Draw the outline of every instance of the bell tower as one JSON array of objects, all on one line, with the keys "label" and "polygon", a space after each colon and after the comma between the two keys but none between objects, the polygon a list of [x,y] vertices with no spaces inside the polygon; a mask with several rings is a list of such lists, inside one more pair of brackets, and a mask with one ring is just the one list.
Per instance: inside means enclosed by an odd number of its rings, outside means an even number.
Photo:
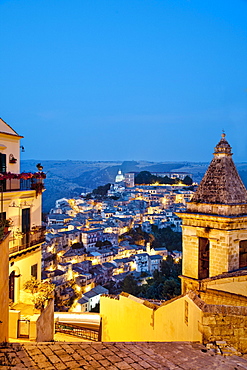
[{"label": "bell tower", "polygon": [[225,138],[225,134],[223,133],[221,139],[215,148],[214,156],[200,184],[191,201],[187,205],[187,211],[176,214],[182,219],[183,241],[183,266],[181,279],[182,283],[182,292],[185,293],[190,290],[196,290],[200,289],[200,282],[204,279],[242,268],[247,270],[247,191],[237,171],[232,158],[231,147]]}]

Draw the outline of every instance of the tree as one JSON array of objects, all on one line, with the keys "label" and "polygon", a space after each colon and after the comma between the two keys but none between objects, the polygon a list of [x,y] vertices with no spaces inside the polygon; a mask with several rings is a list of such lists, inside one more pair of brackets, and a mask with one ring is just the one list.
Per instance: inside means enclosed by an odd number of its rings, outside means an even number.
[{"label": "tree", "polygon": [[53,298],[54,294],[55,285],[48,282],[40,282],[33,277],[32,276],[31,280],[26,281],[23,286],[23,289],[30,292],[33,296],[32,300],[36,309],[43,309],[45,305],[45,303],[49,301],[49,299]]},{"label": "tree", "polygon": [[135,178],[135,183],[138,184],[148,184],[152,183],[152,174],[148,171],[142,171],[136,175]]},{"label": "tree", "polygon": [[76,242],[72,244],[71,247],[73,249],[83,249],[84,248],[85,250],[83,243],[84,242]]},{"label": "tree", "polygon": [[167,259],[162,261],[161,264],[161,273],[167,278],[173,277],[174,278],[178,278],[178,277],[182,272],[182,267],[181,260],[177,263],[176,264],[171,256],[167,256]]},{"label": "tree", "polygon": [[119,241],[126,240],[126,239],[130,241],[131,243],[145,246],[147,242],[152,243],[154,240],[154,236],[143,231],[142,231],[141,227],[139,227],[135,229],[131,228],[128,232],[123,234],[119,237]]},{"label": "tree", "polygon": [[97,249],[98,248],[99,249],[108,248],[112,247],[112,243],[110,241],[106,240],[102,242],[103,241],[98,240],[95,245]]},{"label": "tree", "polygon": [[94,308],[91,308],[90,312],[94,312],[99,313],[100,311],[100,303],[97,303]]},{"label": "tree", "polygon": [[156,225],[152,225],[152,232],[154,236],[154,240],[152,244],[152,247],[156,247],[163,246],[167,248],[170,251],[176,250],[181,251],[182,247],[182,237],[181,233],[177,232],[174,232],[170,227],[162,228],[164,229],[159,229]]},{"label": "tree", "polygon": [[130,274],[125,277],[121,285],[121,290],[125,292],[134,295],[138,295],[140,291],[140,288],[138,287],[136,279],[134,278],[132,274]]},{"label": "tree", "polygon": [[102,186],[98,186],[97,188],[93,190],[92,194],[97,195],[106,196],[109,189],[110,189],[111,185],[110,183],[107,184]]},{"label": "tree", "polygon": [[191,177],[189,177],[188,175],[184,177],[186,178],[183,179],[183,183],[186,185],[192,185],[193,181],[192,181]]},{"label": "tree", "polygon": [[164,282],[162,292],[163,297],[168,300],[177,296],[181,294],[181,286],[179,281],[173,278],[169,278]]}]

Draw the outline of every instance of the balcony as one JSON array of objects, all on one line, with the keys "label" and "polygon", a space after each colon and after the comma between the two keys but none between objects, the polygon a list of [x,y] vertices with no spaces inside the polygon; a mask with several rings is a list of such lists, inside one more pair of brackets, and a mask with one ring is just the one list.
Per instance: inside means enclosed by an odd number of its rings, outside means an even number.
[{"label": "balcony", "polygon": [[46,176],[43,172],[39,172],[37,173],[23,173],[19,174],[5,173],[4,174],[0,173],[0,192],[18,191],[21,190],[36,190],[36,194],[42,193],[43,188],[44,190],[44,185],[43,181],[46,177]]},{"label": "balcony", "polygon": [[9,254],[11,255],[15,253],[20,252],[45,242],[45,227],[36,227],[26,233],[17,233],[19,234],[14,233],[10,238],[10,243]]}]

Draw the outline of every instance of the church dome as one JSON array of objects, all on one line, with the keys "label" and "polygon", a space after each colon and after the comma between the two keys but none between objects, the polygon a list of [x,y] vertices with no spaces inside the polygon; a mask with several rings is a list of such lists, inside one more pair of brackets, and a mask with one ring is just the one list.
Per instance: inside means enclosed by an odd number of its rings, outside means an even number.
[{"label": "church dome", "polygon": [[116,183],[124,181],[125,178],[121,171],[122,170],[119,170],[117,175],[115,179],[115,181]]}]

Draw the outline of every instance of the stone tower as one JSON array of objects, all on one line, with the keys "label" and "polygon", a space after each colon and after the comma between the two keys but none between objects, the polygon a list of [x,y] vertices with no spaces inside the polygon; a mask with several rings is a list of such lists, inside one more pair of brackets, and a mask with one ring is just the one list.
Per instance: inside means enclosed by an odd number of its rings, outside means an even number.
[{"label": "stone tower", "polygon": [[237,171],[232,159],[231,147],[225,138],[224,132],[220,141],[215,148],[214,156],[200,184],[191,201],[187,205],[187,212],[177,214],[182,218],[183,240],[183,270],[181,278],[182,282],[182,292],[185,293],[189,290],[196,290],[200,289],[200,283],[203,279],[215,276],[242,268],[247,268],[247,191]]}]

